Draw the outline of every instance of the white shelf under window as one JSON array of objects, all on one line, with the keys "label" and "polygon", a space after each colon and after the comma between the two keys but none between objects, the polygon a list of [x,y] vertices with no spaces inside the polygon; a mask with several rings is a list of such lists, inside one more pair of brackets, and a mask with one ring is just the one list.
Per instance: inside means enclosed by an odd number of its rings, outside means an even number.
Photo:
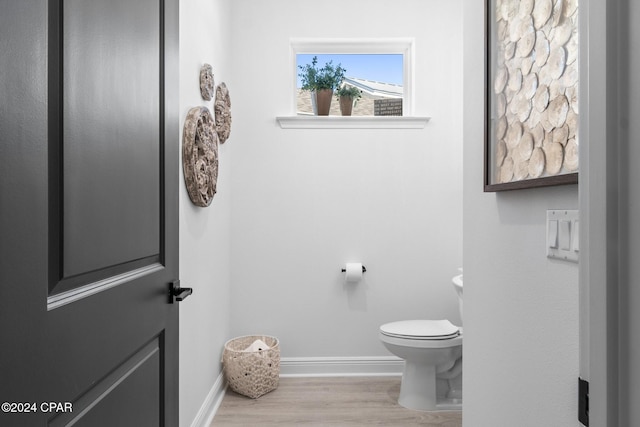
[{"label": "white shelf under window", "polygon": [[288,129],[391,129],[423,129],[431,117],[413,116],[325,116],[303,115],[297,115],[295,116],[278,116],[276,119],[282,129]]}]

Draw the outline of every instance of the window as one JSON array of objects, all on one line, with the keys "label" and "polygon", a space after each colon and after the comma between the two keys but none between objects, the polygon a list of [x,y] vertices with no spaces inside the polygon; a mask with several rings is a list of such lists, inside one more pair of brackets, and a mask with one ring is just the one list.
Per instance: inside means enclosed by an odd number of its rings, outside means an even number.
[{"label": "window", "polygon": [[[308,91],[302,89],[303,81],[300,74],[304,74],[303,68],[316,60],[316,68],[320,69],[326,64],[331,64],[335,67],[344,68],[342,86],[348,88],[354,88],[360,92],[360,98],[355,101],[351,112],[352,116],[403,116],[403,90],[404,72],[403,65],[404,55],[398,53],[384,54],[371,53],[367,54],[357,54],[296,54],[296,61],[298,73],[296,82],[297,110],[298,115],[313,115],[318,113],[312,94]],[[334,96],[329,115],[341,115],[340,105]]]},{"label": "window", "polygon": [[[321,127],[368,128],[375,127],[398,128],[423,128],[429,118],[413,116],[413,57],[414,43],[412,38],[393,38],[391,39],[291,39],[290,45],[291,49],[291,102],[290,115],[276,118],[283,128],[308,128]],[[346,70],[344,83],[360,88],[363,92],[360,109],[356,108],[351,117],[341,117],[338,106],[333,107],[330,116],[315,116],[309,92],[301,90],[302,83],[299,78],[299,65],[310,64],[314,56],[317,57],[317,67],[321,68],[331,60],[334,67],[339,64]],[[334,97],[332,104],[339,104]],[[376,99],[378,105],[376,114]]]},{"label": "window", "polygon": [[[295,81],[294,100],[295,112],[298,113],[299,83],[299,65],[309,64],[314,56],[317,56],[319,68],[332,60],[334,66],[340,64],[347,70],[345,77],[351,79],[351,83],[359,86],[363,91],[363,99],[366,94],[368,99],[373,98],[400,99],[403,109],[403,115],[411,116],[413,112],[411,101],[413,39],[407,38],[400,39],[291,39],[293,80]],[[301,113],[306,112],[302,108]]]}]

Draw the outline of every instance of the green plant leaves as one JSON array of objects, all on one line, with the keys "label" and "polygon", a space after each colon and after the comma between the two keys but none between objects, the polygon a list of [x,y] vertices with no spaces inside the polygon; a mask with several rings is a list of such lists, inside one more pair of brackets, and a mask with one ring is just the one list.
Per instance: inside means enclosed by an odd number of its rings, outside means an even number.
[{"label": "green plant leaves", "polygon": [[313,56],[311,64],[301,65],[298,66],[301,72],[297,75],[301,78],[302,89],[312,91],[322,89],[334,89],[338,88],[344,78],[345,69],[339,64],[335,67],[332,60],[326,63],[324,67],[318,69],[317,62],[317,56]]}]

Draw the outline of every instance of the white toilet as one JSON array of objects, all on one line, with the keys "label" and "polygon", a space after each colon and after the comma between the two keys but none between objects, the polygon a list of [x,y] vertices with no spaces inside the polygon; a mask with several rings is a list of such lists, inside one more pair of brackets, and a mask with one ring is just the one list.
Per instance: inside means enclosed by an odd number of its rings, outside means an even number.
[{"label": "white toilet", "polygon": [[[447,320],[408,320],[388,323],[381,326],[379,332],[380,340],[391,353],[405,360],[400,393],[398,401],[400,405],[410,409],[427,411],[440,410],[461,409],[462,361],[462,328],[452,324]],[[462,274],[453,278],[454,287],[458,293],[460,314],[462,318]]]}]

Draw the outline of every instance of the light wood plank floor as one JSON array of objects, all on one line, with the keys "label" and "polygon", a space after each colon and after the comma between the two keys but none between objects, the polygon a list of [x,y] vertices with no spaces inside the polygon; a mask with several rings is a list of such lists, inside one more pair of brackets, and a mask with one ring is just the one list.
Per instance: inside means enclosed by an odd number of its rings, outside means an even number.
[{"label": "light wood plank floor", "polygon": [[462,411],[445,411],[429,412],[415,411],[404,408],[397,403],[400,387],[400,377],[333,377],[331,378],[281,378],[278,389],[255,400],[239,395],[228,389],[210,427],[239,426],[281,427],[292,426],[368,426],[372,425],[393,426],[462,427]]}]

